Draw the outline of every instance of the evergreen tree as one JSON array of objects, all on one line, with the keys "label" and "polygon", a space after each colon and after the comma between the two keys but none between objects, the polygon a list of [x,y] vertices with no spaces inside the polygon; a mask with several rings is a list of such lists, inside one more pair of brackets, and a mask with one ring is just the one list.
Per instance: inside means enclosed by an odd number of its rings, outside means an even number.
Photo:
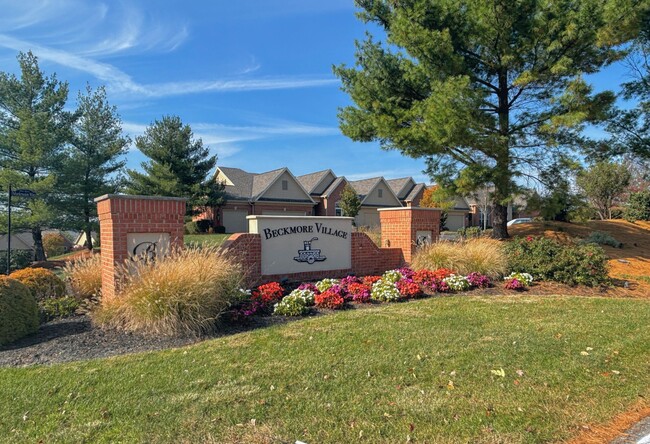
[{"label": "evergreen tree", "polygon": [[63,149],[71,134],[70,127],[77,115],[64,110],[68,95],[68,83],[58,81],[55,74],[47,78],[40,69],[37,57],[30,52],[21,53],[17,57],[21,72],[20,78],[0,71],[0,182],[6,191],[10,183],[14,188],[28,188],[36,193],[36,197],[29,199],[14,198],[16,206],[15,221],[17,227],[31,228],[36,260],[45,260],[41,231],[42,227],[50,224],[55,215],[51,204],[56,183],[55,170]]},{"label": "evergreen tree", "polygon": [[119,191],[123,179],[121,173],[125,165],[125,156],[130,140],[122,134],[121,121],[115,106],[111,106],[107,101],[105,89],[101,87],[94,91],[87,85],[85,96],[80,92],[78,96],[78,111],[79,119],[73,127],[72,141],[66,152],[66,159],[60,163],[58,170],[58,195],[57,204],[60,210],[58,217],[59,226],[83,230],[86,235],[88,249],[93,249],[91,233],[97,227],[97,211],[94,199],[99,196]]},{"label": "evergreen tree", "polygon": [[403,0],[356,0],[362,21],[379,26],[386,34],[386,44],[369,38],[357,44],[356,67],[339,66],[333,69],[355,104],[340,110],[339,119],[342,132],[355,141],[378,141],[384,149],[396,149],[409,156],[427,158],[429,174],[445,188],[457,186],[462,195],[488,183],[494,184],[493,236],[499,238],[507,237],[507,204],[517,190],[515,179],[521,175],[535,175],[566,150],[580,148],[582,125],[602,121],[615,96],[610,91],[595,95],[581,75],[595,72],[625,55],[621,45],[638,35],[641,2],[630,0]]},{"label": "evergreen tree", "polygon": [[219,206],[224,204],[224,186],[213,179],[211,174],[216,165],[217,156],[211,156],[208,149],[204,147],[201,139],[194,139],[193,133],[189,125],[184,125],[178,116],[164,116],[161,120],[157,120],[147,128],[143,136],[136,137],[136,146],[149,160],[142,163],[143,172],[128,169],[127,191],[131,194],[182,197],[188,198],[187,207],[189,215],[198,213],[201,208]]}]

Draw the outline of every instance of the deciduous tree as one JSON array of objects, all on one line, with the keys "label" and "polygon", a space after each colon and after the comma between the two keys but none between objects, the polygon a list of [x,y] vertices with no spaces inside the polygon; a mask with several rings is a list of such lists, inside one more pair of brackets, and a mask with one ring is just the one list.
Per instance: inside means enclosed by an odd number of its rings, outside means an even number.
[{"label": "deciduous tree", "polygon": [[361,201],[357,193],[351,185],[347,184],[342,191],[340,196],[339,205],[341,209],[344,216],[353,218],[357,216],[360,210],[361,206]]},{"label": "deciduous tree", "polygon": [[577,183],[598,213],[599,217],[603,220],[612,218],[612,208],[617,199],[626,189],[629,184],[631,175],[625,165],[602,161],[595,164],[590,168],[579,173],[577,177]]},{"label": "deciduous tree", "polygon": [[624,56],[620,46],[638,34],[641,3],[631,0],[415,0],[356,0],[361,20],[380,27],[386,38],[386,44],[369,37],[357,44],[356,67],[338,66],[333,69],[355,104],[339,110],[342,133],[357,141],[378,141],[384,149],[396,149],[411,157],[427,159],[429,171],[436,181],[446,187],[456,185],[462,177],[464,192],[488,183],[494,184],[493,235],[498,238],[507,237],[507,203],[517,188],[515,179],[522,175],[535,176],[564,151],[578,147],[583,124],[602,121],[615,97],[610,91],[594,95],[582,75],[594,72]]}]

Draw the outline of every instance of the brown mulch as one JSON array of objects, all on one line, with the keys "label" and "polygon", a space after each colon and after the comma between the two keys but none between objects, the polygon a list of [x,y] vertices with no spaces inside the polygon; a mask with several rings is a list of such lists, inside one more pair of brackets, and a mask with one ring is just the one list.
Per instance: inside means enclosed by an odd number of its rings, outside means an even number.
[{"label": "brown mulch", "polygon": [[577,436],[569,441],[568,444],[596,444],[609,443],[619,437],[624,438],[626,433],[632,426],[645,418],[650,417],[650,406],[647,401],[640,401],[627,411],[617,415],[610,421],[604,424],[598,424],[590,425],[582,432]]}]

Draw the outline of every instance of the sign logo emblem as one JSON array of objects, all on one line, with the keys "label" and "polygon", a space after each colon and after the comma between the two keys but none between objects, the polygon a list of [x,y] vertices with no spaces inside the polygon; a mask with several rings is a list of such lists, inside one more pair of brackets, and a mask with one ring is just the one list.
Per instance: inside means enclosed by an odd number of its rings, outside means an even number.
[{"label": "sign logo emblem", "polygon": [[150,242],[146,241],[138,244],[133,248],[132,253],[133,257],[145,262],[155,262],[156,256],[157,254],[156,250],[158,242]]},{"label": "sign logo emblem", "polygon": [[305,262],[311,265],[316,262],[321,262],[326,260],[326,256],[321,256],[321,249],[312,249],[311,243],[319,239],[317,237],[313,237],[310,241],[303,241],[304,249],[298,251],[298,256],[293,258],[296,262]]}]

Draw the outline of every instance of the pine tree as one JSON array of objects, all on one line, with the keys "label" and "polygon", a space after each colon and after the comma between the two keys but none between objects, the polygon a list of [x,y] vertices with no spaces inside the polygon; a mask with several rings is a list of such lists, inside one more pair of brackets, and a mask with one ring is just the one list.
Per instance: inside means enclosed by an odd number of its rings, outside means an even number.
[{"label": "pine tree", "polygon": [[94,197],[119,191],[123,181],[121,173],[125,165],[125,156],[130,140],[122,134],[121,121],[116,108],[108,103],[105,88],[101,87],[94,91],[87,85],[85,96],[80,92],[78,96],[78,111],[79,119],[73,127],[73,135],[71,143],[66,152],[66,159],[60,163],[58,170],[57,206],[60,210],[57,219],[59,227],[82,229],[86,235],[88,249],[92,249],[91,232],[97,228],[97,211]]},{"label": "pine tree", "polygon": [[199,212],[201,208],[218,206],[224,204],[224,186],[213,179],[211,174],[216,165],[217,156],[211,156],[208,149],[204,147],[201,139],[194,139],[193,133],[189,125],[184,125],[178,116],[164,116],[161,120],[157,120],[147,128],[143,136],[136,137],[136,146],[149,160],[141,164],[143,172],[128,170],[127,192],[131,194],[184,197],[188,198],[187,207],[189,215]]},{"label": "pine tree", "polygon": [[20,79],[12,74],[0,72],[0,182],[6,191],[10,183],[14,188],[28,188],[36,193],[36,197],[29,199],[15,198],[14,202],[17,206],[14,220],[17,227],[31,228],[36,260],[45,260],[41,230],[45,226],[51,223],[55,213],[51,204],[56,184],[56,177],[54,173],[65,145],[70,140],[72,123],[77,115],[64,110],[68,95],[68,83],[57,81],[56,74],[46,77],[40,69],[37,57],[30,52],[21,53],[17,57],[21,72]]}]

